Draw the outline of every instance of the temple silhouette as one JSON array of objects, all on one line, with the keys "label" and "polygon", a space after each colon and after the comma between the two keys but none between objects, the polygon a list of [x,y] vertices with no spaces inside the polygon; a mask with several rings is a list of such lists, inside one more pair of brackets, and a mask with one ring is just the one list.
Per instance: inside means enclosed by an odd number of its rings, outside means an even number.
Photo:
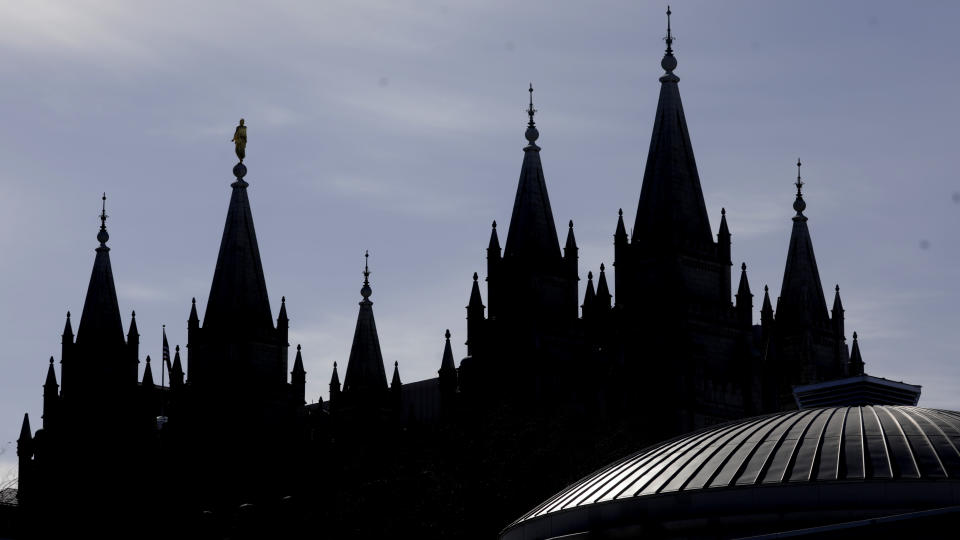
[{"label": "temple silhouette", "polygon": [[[457,360],[449,329],[437,354],[437,378],[403,383],[397,362],[390,377],[381,352],[373,306],[376,259],[369,257],[362,276],[356,326],[349,357],[331,366],[328,400],[307,404],[305,350],[290,348],[285,298],[275,313],[270,304],[252,215],[246,164],[237,164],[213,279],[202,317],[195,298],[188,307],[188,344],[157,362],[140,356],[138,327],[133,312],[125,329],[114,284],[104,195],[92,273],[76,333],[67,312],[59,358],[49,357],[40,426],[25,415],[17,447],[20,463],[18,535],[29,537],[89,529],[107,536],[136,528],[139,536],[187,534],[210,537],[278,536],[369,537],[407,532],[426,537],[491,537],[523,513],[579,477],[637,447],[721,423],[814,405],[916,405],[921,388],[865,374],[856,332],[848,344],[838,285],[830,309],[816,263],[798,159],[796,192],[770,204],[783,205],[784,228],[791,227],[781,290],[775,299],[764,285],[759,320],[754,320],[755,297],[744,262],[735,276],[732,236],[737,209],[721,211],[717,228],[711,225],[683,109],[669,24],[657,107],[636,211],[629,234],[623,210],[611,214],[613,265],[581,264],[572,220],[562,246],[547,192],[531,84],[527,126],[515,202],[502,245],[496,221],[491,228],[485,273],[468,280],[466,356]],[[157,385],[161,369],[170,385]]]}]

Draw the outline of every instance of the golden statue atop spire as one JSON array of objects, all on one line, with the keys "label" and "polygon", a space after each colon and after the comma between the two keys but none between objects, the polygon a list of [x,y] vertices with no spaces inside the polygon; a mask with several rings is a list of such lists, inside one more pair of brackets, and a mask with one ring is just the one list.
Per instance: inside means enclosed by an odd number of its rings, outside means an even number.
[{"label": "golden statue atop spire", "polygon": [[247,130],[244,119],[241,118],[231,141],[235,143],[235,151],[241,163],[245,157],[245,149],[247,141]]}]

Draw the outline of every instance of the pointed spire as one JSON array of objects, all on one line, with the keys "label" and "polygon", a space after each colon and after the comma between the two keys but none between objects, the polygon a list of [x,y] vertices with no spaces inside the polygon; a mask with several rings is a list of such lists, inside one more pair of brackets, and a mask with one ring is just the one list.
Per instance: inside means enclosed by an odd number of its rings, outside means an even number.
[{"label": "pointed spire", "polygon": [[452,336],[448,328],[445,332],[445,345],[440,368],[437,373],[442,377],[443,377],[445,373],[456,372],[456,367],[450,340]]},{"label": "pointed spire", "polygon": [[718,233],[718,237],[724,237],[729,238],[731,235],[727,224],[725,208],[721,208],[721,221]]},{"label": "pointed spire", "polygon": [[611,294],[610,294],[605,273],[605,267],[603,263],[600,264],[600,274],[598,280],[596,295],[596,306],[602,310],[609,310],[611,307]]},{"label": "pointed spire", "polygon": [[135,311],[131,311],[131,320],[128,333],[127,332],[128,343],[135,342],[139,342],[139,337],[138,328],[137,328]]},{"label": "pointed spire", "polygon": [[860,375],[864,375],[864,362],[860,350],[857,332],[853,332],[853,342],[850,356],[848,372],[850,376]]},{"label": "pointed spire", "polygon": [[395,390],[399,389],[402,385],[399,373],[398,363],[399,362],[395,361],[394,371],[392,377],[391,384],[390,386],[391,390]]},{"label": "pointed spire", "polygon": [[189,324],[193,325],[194,322],[197,325],[199,325],[199,319],[196,306],[196,298],[193,296],[191,304],[191,309],[188,321]]},{"label": "pointed spire", "polygon": [[504,258],[524,258],[532,264],[550,264],[560,258],[560,247],[539,153],[541,148],[535,144],[539,134],[533,123],[532,90],[531,84],[531,103],[528,113],[530,119],[525,136],[530,143],[524,148],[524,156],[504,252]]},{"label": "pointed spire", "polygon": [[[32,442],[33,437],[29,419],[29,414],[25,412],[22,424],[20,434],[18,440],[18,445]],[[20,453],[18,448],[18,454]]]},{"label": "pointed spire", "polygon": [[490,240],[488,246],[488,257],[494,256],[494,253],[498,259],[500,257],[501,248],[497,233],[497,222],[494,220],[492,223],[492,227]]},{"label": "pointed spire", "polygon": [[154,386],[154,380],[152,374],[151,363],[151,359],[149,355],[146,358],[146,367],[145,365],[142,381],[142,387],[152,389]]},{"label": "pointed spire", "polygon": [[589,271],[587,276],[588,280],[582,306],[581,306],[584,317],[589,317],[592,313],[592,309],[596,300],[596,295],[594,287],[592,271]]},{"label": "pointed spire", "polygon": [[835,317],[838,314],[843,315],[843,308],[839,291],[839,286],[840,285],[836,284],[835,289],[835,296],[832,311]]},{"label": "pointed spire", "polygon": [[740,306],[740,301],[747,301],[753,296],[750,290],[746,270],[746,265],[744,261],[741,266],[741,275],[737,295],[737,305]]},{"label": "pointed spire", "polygon": [[360,305],[354,336],[344,380],[343,390],[345,394],[354,392],[366,394],[374,398],[377,393],[387,390],[387,383],[382,355],[379,340],[372,309],[372,303],[369,299],[372,293],[369,280],[370,273],[368,265],[369,252],[365,253],[364,281],[361,290],[362,299]]},{"label": "pointed spire", "polygon": [[772,317],[773,313],[773,310],[769,295],[769,289],[766,284],[764,287],[764,298],[762,306],[762,312],[765,313],[769,312]]},{"label": "pointed spire", "polygon": [[577,247],[575,238],[574,233],[573,222],[571,219],[568,224],[568,234],[564,250],[565,257],[576,256],[577,251]]},{"label": "pointed spire", "polygon": [[797,197],[793,205],[797,213],[792,219],[793,223],[781,292],[777,307],[777,319],[781,322],[789,322],[793,324],[809,324],[826,326],[829,320],[826,302],[814,254],[812,242],[807,224],[808,218],[801,213],[806,206],[802,198],[801,189],[804,184],[799,175],[800,163],[798,159]]},{"label": "pointed spire", "polygon": [[627,239],[627,235],[625,227],[623,220],[623,211],[621,207],[618,211],[618,220],[614,237],[615,237],[615,243],[621,240],[626,241]]},{"label": "pointed spire", "polygon": [[289,321],[285,304],[285,296],[282,296],[281,301],[281,307],[278,316],[278,327],[281,326],[281,323],[285,323]]},{"label": "pointed spire", "polygon": [[180,347],[178,344],[175,348],[175,354],[172,366],[170,369],[171,377],[171,387],[178,386],[183,384],[184,373],[180,356]]},{"label": "pointed spire", "polygon": [[71,316],[70,311],[67,311],[66,316],[66,320],[64,328],[62,335],[63,339],[68,337],[72,339],[74,335],[72,329],[71,320]]},{"label": "pointed spire", "polygon": [[49,364],[44,386],[45,389],[50,388],[54,388],[58,387],[54,366],[54,359],[52,355],[49,360]]},{"label": "pointed spire", "polygon": [[291,372],[291,380],[294,382],[304,382],[306,373],[304,367],[301,352],[301,345],[298,344],[293,368]]},{"label": "pointed spire", "polygon": [[336,360],[333,365],[333,369],[330,382],[330,395],[332,400],[335,393],[340,393],[341,385],[338,373],[338,368]]},{"label": "pointed spire", "polygon": [[[213,329],[218,332],[228,332],[232,335],[243,335],[252,339],[256,336],[272,336],[273,321],[255,229],[247,191],[248,183],[242,179],[242,174],[237,174],[237,180],[231,184],[232,191],[203,323],[204,330]],[[235,173],[246,173],[246,167],[242,164],[238,164]]]},{"label": "pointed spire", "polygon": [[105,245],[109,237],[106,228],[105,195],[104,193],[102,210],[100,215],[101,225],[97,238],[100,244],[96,249],[96,255],[78,328],[77,343],[94,345],[102,349],[116,348],[124,344],[122,324],[109,255],[110,248]]},{"label": "pointed spire", "polygon": [[671,246],[673,250],[692,251],[709,255],[713,250],[713,238],[678,86],[679,79],[673,72],[677,64],[671,47],[674,39],[670,30],[668,17],[667,51],[661,63],[666,73],[660,79],[661,87],[633,232],[633,242]]},{"label": "pointed spire", "polygon": [[474,309],[478,308],[482,310],[484,306],[482,302],[481,294],[478,282],[478,275],[475,271],[473,277],[473,282],[469,302],[467,308],[469,309],[473,308]]}]

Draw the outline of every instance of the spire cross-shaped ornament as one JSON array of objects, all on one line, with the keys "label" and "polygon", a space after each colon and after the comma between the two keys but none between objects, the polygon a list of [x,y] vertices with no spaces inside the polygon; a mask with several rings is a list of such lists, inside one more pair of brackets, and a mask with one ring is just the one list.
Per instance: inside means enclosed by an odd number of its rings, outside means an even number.
[{"label": "spire cross-shaped ornament", "polygon": [[104,248],[106,243],[109,239],[109,235],[106,229],[105,223],[108,216],[106,215],[105,210],[105,206],[106,196],[104,191],[102,198],[102,209],[101,213],[99,217],[101,221],[100,231],[97,236],[97,239],[100,243]]},{"label": "spire cross-shaped ornament", "polygon": [[801,166],[801,162],[798,157],[797,166],[798,171],[796,183],[794,184],[797,188],[796,199],[794,202],[793,207],[797,213],[797,217],[803,216],[802,212],[806,208],[806,204],[802,196],[802,188],[804,184],[801,178],[800,170]]}]

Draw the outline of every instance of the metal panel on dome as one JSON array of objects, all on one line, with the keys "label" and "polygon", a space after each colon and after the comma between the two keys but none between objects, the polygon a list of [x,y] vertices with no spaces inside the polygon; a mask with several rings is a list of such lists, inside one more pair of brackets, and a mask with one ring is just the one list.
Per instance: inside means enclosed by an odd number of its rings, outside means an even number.
[{"label": "metal panel on dome", "polygon": [[708,428],[666,442],[625,457],[571,485],[529,512],[512,526],[561,512],[566,516],[594,505],[623,504],[656,496],[659,504],[673,492],[692,493],[722,489],[731,495],[739,490],[757,490],[775,498],[785,496],[784,486],[836,486],[845,490],[861,482],[894,481],[901,479],[936,481],[960,479],[960,417],[958,413],[907,406],[851,406],[802,410],[759,417]]}]

